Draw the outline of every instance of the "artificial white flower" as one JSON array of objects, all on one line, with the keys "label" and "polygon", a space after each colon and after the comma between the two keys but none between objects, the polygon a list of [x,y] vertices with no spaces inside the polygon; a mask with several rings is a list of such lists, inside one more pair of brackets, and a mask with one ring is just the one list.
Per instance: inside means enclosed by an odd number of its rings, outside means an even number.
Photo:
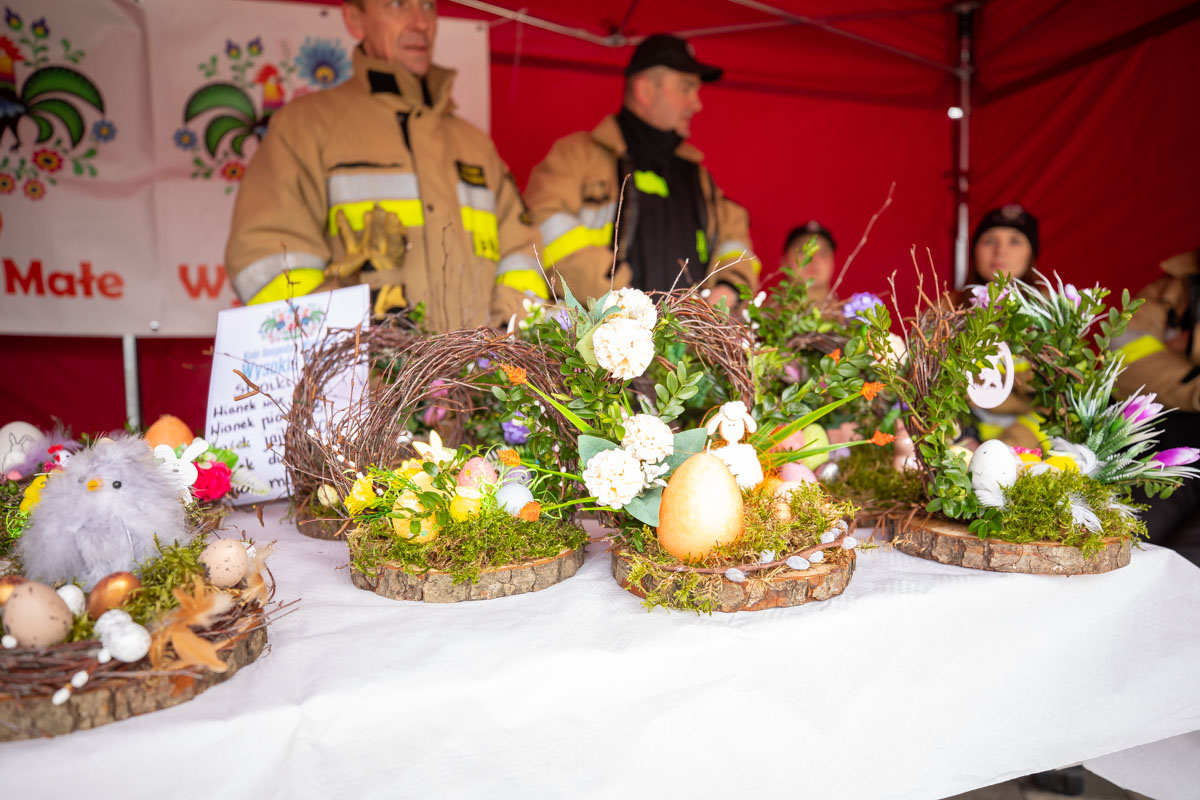
[{"label": "artificial white flower", "polygon": [[443,447],[440,435],[435,431],[431,431],[428,443],[415,441],[411,445],[421,457],[423,461],[439,464],[452,461],[456,456],[456,450]]},{"label": "artificial white flower", "polygon": [[711,453],[716,456],[726,464],[741,489],[749,489],[763,482],[764,476],[755,448],[748,444],[731,444],[724,447],[712,450]]},{"label": "artificial white flower", "polygon": [[648,488],[655,485],[666,487],[666,481],[661,477],[670,471],[670,465],[666,463],[656,465],[648,463],[643,463],[643,471],[645,478],[645,487]]},{"label": "artificial white flower", "polygon": [[1074,460],[1081,474],[1093,478],[1103,465],[1099,463],[1096,454],[1084,444],[1076,444],[1055,436],[1051,441],[1051,445],[1048,455],[1053,456],[1066,456]]},{"label": "artificial white flower", "polygon": [[636,414],[623,421],[624,433],[621,443],[624,449],[636,458],[649,464],[657,464],[674,453],[674,435],[669,426],[658,418],[648,414]]},{"label": "artificial white flower", "polygon": [[619,448],[602,451],[593,456],[582,473],[582,477],[589,493],[597,498],[597,504],[615,509],[619,509],[626,505],[642,492],[645,484],[645,476],[641,462],[624,450]]},{"label": "artificial white flower", "polygon": [[715,416],[707,423],[706,430],[711,437],[719,428],[722,439],[731,444],[735,444],[743,438],[747,430],[752,433],[757,430],[757,423],[749,413],[744,402],[740,401],[732,401],[722,405]]},{"label": "artificial white flower", "polygon": [[631,380],[640,376],[645,372],[654,357],[654,349],[651,331],[636,321],[625,318],[608,319],[597,327],[593,334],[593,347],[597,363],[619,380]]},{"label": "artificial white flower", "polygon": [[752,303],[756,307],[761,307],[766,298],[767,294],[766,291],[761,291],[753,298]]},{"label": "artificial white flower", "polygon": [[650,330],[654,328],[657,322],[657,311],[652,300],[642,291],[632,288],[622,288],[610,292],[606,297],[602,310],[618,305],[620,310],[604,318],[607,319],[621,318],[633,320],[643,327]]}]

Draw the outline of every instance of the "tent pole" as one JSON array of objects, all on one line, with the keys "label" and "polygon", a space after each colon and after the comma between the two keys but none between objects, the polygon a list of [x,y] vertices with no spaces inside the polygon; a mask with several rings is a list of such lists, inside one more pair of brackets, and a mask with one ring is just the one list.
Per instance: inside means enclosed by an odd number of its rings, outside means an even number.
[{"label": "tent pole", "polygon": [[960,289],[965,285],[968,273],[969,213],[970,122],[972,114],[971,85],[974,71],[973,60],[973,37],[974,15],[979,3],[968,2],[957,5],[959,49],[959,64],[956,70],[959,85],[958,107],[961,113],[958,118],[957,153],[955,173],[956,217],[954,288]]},{"label": "tent pole", "polygon": [[126,416],[126,424],[130,426],[135,430],[140,430],[142,424],[140,404],[140,396],[137,351],[137,337],[133,334],[122,334],[122,347]]}]

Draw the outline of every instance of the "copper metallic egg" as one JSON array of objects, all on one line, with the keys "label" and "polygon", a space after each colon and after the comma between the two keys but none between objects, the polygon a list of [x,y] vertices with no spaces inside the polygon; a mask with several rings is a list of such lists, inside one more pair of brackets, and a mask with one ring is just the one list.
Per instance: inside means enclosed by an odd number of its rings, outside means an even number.
[{"label": "copper metallic egg", "polygon": [[0,577],[0,608],[4,605],[11,595],[14,588],[21,583],[25,582],[26,579],[18,575],[5,575]]},{"label": "copper metallic egg", "polygon": [[88,594],[87,603],[87,613],[92,619],[96,619],[107,610],[118,608],[128,600],[132,592],[141,587],[141,581],[131,572],[118,572],[109,575],[99,581]]}]

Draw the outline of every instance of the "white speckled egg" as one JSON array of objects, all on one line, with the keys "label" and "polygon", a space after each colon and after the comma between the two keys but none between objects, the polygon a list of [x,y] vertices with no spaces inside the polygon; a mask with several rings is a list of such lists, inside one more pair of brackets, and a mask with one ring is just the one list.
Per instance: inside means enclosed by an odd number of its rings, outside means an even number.
[{"label": "white speckled egg", "polygon": [[147,629],[139,624],[131,622],[108,628],[105,636],[101,640],[102,644],[116,660],[128,663],[138,661],[147,654],[151,643],[151,636]]},{"label": "white speckled egg", "polygon": [[976,491],[1011,487],[1018,475],[1018,461],[1010,446],[999,440],[990,440],[981,444],[976,450],[971,460],[969,469],[972,477],[972,483]]},{"label": "white speckled egg", "polygon": [[94,625],[94,631],[97,637],[101,639],[112,629],[119,626],[132,623],[131,617],[126,611],[119,609],[110,609],[102,614],[96,621]]},{"label": "white speckled egg", "polygon": [[3,608],[2,619],[5,632],[15,638],[20,647],[42,648],[61,643],[68,637],[73,621],[73,616],[65,601],[50,586],[32,581],[27,581],[16,586]]},{"label": "white speckled egg", "polygon": [[241,582],[245,576],[250,564],[246,549],[241,541],[234,539],[219,539],[208,544],[202,552],[199,559],[206,569],[208,580],[214,585],[220,588],[229,588]]}]

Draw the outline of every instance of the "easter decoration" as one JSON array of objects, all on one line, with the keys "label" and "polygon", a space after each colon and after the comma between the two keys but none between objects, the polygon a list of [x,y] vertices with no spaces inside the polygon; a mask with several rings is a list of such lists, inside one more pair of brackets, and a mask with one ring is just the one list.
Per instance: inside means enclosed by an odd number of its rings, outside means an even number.
[{"label": "easter decoration", "polygon": [[14,512],[4,498],[6,522],[20,527],[10,559],[0,561],[0,741],[57,735],[90,728],[186,701],[255,660],[264,648],[273,586],[263,577],[270,548],[237,539],[212,538],[214,519],[181,495],[176,479],[140,437],[102,438],[79,451],[58,470],[44,475],[45,485]]},{"label": "easter decoration", "polygon": [[[612,529],[612,571],[620,586],[643,599],[647,608],[662,606],[701,612],[755,610],[827,599],[842,592],[853,574],[855,541],[846,523],[853,509],[830,501],[816,482],[784,481],[777,473],[782,466],[843,446],[825,443],[796,450],[778,449],[778,444],[865,391],[831,403],[777,430],[762,427],[747,409],[755,391],[746,355],[752,345],[746,328],[687,289],[652,296],[627,287],[581,303],[564,286],[566,319],[537,330],[539,341],[562,360],[554,384],[500,364],[511,386],[499,391],[513,416],[543,403],[558,412],[574,430],[579,472],[563,464],[523,458],[521,465],[536,475],[557,475],[575,483],[575,510],[594,514]],[[730,399],[710,412],[702,427],[676,429],[687,405],[707,381]],[[648,383],[644,378],[653,363],[660,367],[666,379]]]},{"label": "easter decoration", "polygon": [[[903,423],[913,446],[897,466],[915,470],[923,490],[904,519],[892,518],[898,529],[893,544],[904,553],[944,563],[994,571],[1065,575],[1107,572],[1129,564],[1131,547],[1146,531],[1130,501],[1130,489],[1139,485],[1151,496],[1169,493],[1185,479],[1200,474],[1190,463],[1200,458],[1200,450],[1184,447],[1157,453],[1155,424],[1165,412],[1152,395],[1137,394],[1118,401],[1112,395],[1122,358],[1109,350],[1110,340],[1122,332],[1137,305],[1125,292],[1119,308],[1105,306],[1108,291],[1098,286],[1083,290],[1041,277],[1041,289],[1016,280],[979,286],[968,306],[955,305],[946,294],[937,302],[924,295],[915,318],[905,322],[910,359],[906,366],[884,365],[883,380],[907,408]],[[1028,363],[1040,449],[1016,449],[997,439],[982,442],[973,453],[956,443],[971,400],[983,406],[1000,403],[1011,387],[1016,358]],[[891,322],[885,308],[870,313],[872,352],[883,352]]]},{"label": "easter decoration", "polygon": [[[541,384],[557,388],[558,370],[545,348],[491,329],[481,328],[409,339],[393,347],[394,335],[377,331],[334,333],[312,350],[289,411],[284,461],[295,484],[306,488],[308,512],[349,543],[351,581],[358,587],[394,599],[441,603],[494,598],[544,589],[573,575],[582,564],[587,534],[569,520],[573,509],[566,496],[567,486],[558,474],[535,474],[522,466],[523,461],[556,462],[564,446],[565,419],[544,404],[525,409],[525,420],[531,431],[517,450],[507,442],[462,443],[463,421],[497,385],[493,370],[478,366],[505,363],[513,374],[534,375]],[[323,382],[339,372],[333,365],[370,359],[378,380],[346,414],[330,420],[313,413],[314,401],[324,395]],[[434,405],[447,413],[422,435],[417,420]]]}]

